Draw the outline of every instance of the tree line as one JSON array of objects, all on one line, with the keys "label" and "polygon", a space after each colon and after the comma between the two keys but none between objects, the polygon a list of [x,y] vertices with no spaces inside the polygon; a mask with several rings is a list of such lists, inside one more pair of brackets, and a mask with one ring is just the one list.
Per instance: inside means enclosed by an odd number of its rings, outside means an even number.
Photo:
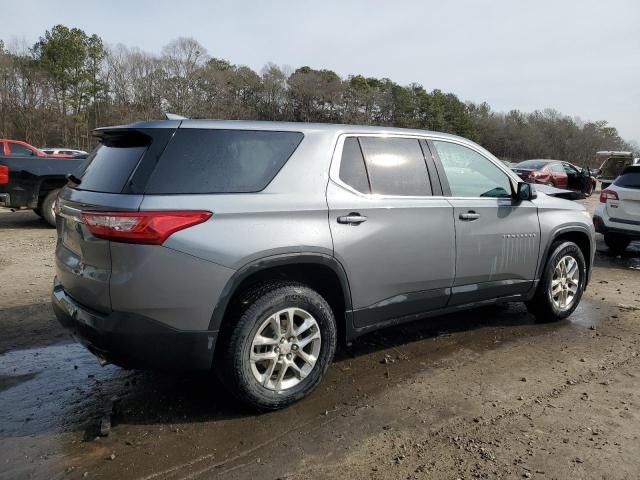
[{"label": "tree line", "polygon": [[0,137],[21,139],[38,146],[60,146],[90,149],[96,143],[91,132],[96,127],[164,117],[164,111],[196,118],[243,119],[362,124],[425,129],[458,134],[478,142],[501,158],[515,161],[530,158],[553,158],[593,165],[596,150],[628,150],[633,148],[606,121],[584,122],[550,109],[528,113],[515,110],[505,113],[492,111],[489,105],[461,101],[457,96],[437,89],[429,92],[420,84],[400,85],[387,78],[376,78],[354,75],[344,78],[332,71],[304,66],[294,69],[267,63],[260,72],[209,55],[204,47],[193,38],[179,38],[168,43],[158,55],[122,45],[107,47],[99,36],[87,34],[80,29],[58,25],[47,31],[32,47],[6,46],[0,39]]}]

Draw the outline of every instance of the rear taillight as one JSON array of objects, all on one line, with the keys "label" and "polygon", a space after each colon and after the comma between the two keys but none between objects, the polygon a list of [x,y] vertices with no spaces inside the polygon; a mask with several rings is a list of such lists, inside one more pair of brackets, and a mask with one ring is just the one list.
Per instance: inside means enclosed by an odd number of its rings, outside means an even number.
[{"label": "rear taillight", "polygon": [[606,189],[601,191],[599,199],[600,203],[606,203],[608,199],[609,200],[619,200],[618,196],[616,192],[612,190],[606,190]]},{"label": "rear taillight", "polygon": [[94,236],[101,238],[119,242],[154,245],[161,245],[169,236],[178,231],[205,222],[213,215],[208,211],[152,211],[130,212],[113,212],[83,211],[82,216],[83,222]]},{"label": "rear taillight", "polygon": [[9,171],[8,166],[2,165],[0,165],[0,184],[5,184],[9,183]]}]

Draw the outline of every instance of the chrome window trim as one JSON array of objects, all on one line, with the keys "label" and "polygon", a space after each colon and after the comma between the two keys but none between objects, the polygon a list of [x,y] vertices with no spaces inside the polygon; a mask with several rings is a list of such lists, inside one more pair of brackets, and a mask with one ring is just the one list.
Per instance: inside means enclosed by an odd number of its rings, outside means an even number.
[{"label": "chrome window trim", "polygon": [[[381,199],[440,199],[447,198],[443,196],[427,195],[420,196],[402,195],[386,195],[370,193],[363,193],[358,191],[341,180],[339,176],[340,167],[345,139],[351,137],[401,138],[408,139],[414,139],[418,141],[427,139],[427,135],[423,136],[412,134],[390,133],[341,133],[338,137],[331,163],[329,176],[331,181],[350,192],[363,198],[376,200]],[[429,176],[436,173],[429,171],[425,163],[425,167]]]},{"label": "chrome window trim", "polygon": [[[428,141],[439,141],[453,143],[471,149],[496,166],[501,171],[506,174],[512,186],[512,192],[516,191],[519,178],[514,172],[510,170],[489,152],[471,142],[464,139],[454,139],[426,133],[424,135],[380,132],[382,133],[355,133],[339,133],[336,143],[330,165],[329,178],[332,182],[354,194],[366,199],[439,199],[462,200],[476,199],[484,201],[495,200],[509,201],[512,205],[512,198],[500,197],[460,197],[440,195],[417,196],[401,195],[385,195],[370,193],[363,193],[358,191],[340,179],[339,173],[345,139],[349,137],[405,138]],[[429,171],[427,166],[428,176],[438,173]]]}]

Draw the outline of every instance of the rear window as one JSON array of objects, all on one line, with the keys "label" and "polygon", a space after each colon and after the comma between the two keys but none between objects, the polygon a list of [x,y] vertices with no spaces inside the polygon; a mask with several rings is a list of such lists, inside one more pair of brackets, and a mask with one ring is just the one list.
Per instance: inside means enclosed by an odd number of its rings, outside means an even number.
[{"label": "rear window", "polygon": [[606,160],[601,167],[600,175],[604,177],[616,177],[621,174],[624,169],[629,166],[633,164],[633,159],[629,157],[620,158],[613,157]]},{"label": "rear window", "polygon": [[625,188],[640,189],[640,168],[638,171],[625,173],[617,178],[614,183],[614,185]]},{"label": "rear window", "polygon": [[269,184],[297,148],[304,135],[298,132],[203,129],[179,129],[167,146],[147,184],[145,193],[154,194],[245,193],[261,191]]},{"label": "rear window", "polygon": [[110,135],[103,137],[97,147],[82,164],[75,176],[82,180],[75,188],[82,190],[109,193],[121,193],[134,169],[147,149],[151,139],[145,135],[131,133],[126,135]]}]

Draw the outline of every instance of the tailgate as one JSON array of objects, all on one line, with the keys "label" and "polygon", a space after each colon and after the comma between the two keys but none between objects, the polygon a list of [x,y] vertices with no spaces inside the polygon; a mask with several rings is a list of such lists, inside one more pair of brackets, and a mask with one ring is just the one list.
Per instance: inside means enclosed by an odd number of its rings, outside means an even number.
[{"label": "tailgate", "polygon": [[607,208],[609,216],[613,219],[623,220],[633,225],[634,224],[640,226],[640,188],[634,189],[616,186],[615,189],[619,200],[609,200],[607,203]]},{"label": "tailgate", "polygon": [[93,236],[82,221],[81,210],[137,210],[142,200],[142,195],[123,195],[80,191],[67,187],[62,190],[59,199],[59,214],[57,218],[58,240],[56,248],[56,274],[65,291],[78,302],[96,311],[107,313],[111,310],[109,283],[111,275],[111,265],[110,242]]}]

